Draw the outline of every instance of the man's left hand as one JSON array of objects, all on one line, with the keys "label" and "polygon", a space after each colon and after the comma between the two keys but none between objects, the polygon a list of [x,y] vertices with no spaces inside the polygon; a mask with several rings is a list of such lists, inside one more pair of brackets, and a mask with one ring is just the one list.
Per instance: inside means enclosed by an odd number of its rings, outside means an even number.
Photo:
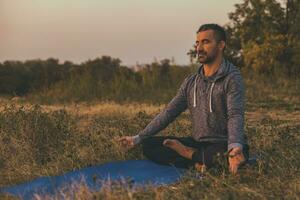
[{"label": "man's left hand", "polygon": [[238,169],[241,164],[245,162],[245,158],[241,148],[239,147],[235,147],[237,148],[234,148],[230,151],[228,161],[229,159],[229,168],[231,173],[236,174]]}]

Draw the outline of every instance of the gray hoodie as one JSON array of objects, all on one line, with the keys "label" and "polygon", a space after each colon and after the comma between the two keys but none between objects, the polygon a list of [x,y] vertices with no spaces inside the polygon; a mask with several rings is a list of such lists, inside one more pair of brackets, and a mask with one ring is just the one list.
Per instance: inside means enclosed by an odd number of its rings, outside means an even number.
[{"label": "gray hoodie", "polygon": [[204,77],[203,65],[199,68],[198,72],[187,77],[182,84],[176,95],[161,113],[158,114],[135,138],[135,142],[140,142],[145,138],[155,134],[163,129],[177,117],[177,116],[188,108],[191,114],[193,128],[192,137],[197,141],[209,141],[213,142],[222,141],[228,141],[228,150],[229,150],[235,147],[243,147],[247,142],[244,133],[244,95],[245,91],[242,77],[239,70],[227,60],[223,59],[223,61],[217,72],[213,75],[209,77]]}]

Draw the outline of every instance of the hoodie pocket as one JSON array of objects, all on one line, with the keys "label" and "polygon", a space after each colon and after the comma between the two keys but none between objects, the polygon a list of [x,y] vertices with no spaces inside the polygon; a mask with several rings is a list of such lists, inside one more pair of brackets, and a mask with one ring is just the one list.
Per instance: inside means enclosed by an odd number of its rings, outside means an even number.
[{"label": "hoodie pocket", "polygon": [[214,134],[218,135],[219,134],[224,134],[226,132],[227,128],[226,124],[226,120],[225,116],[221,113],[220,113],[213,112],[208,114],[208,126]]}]

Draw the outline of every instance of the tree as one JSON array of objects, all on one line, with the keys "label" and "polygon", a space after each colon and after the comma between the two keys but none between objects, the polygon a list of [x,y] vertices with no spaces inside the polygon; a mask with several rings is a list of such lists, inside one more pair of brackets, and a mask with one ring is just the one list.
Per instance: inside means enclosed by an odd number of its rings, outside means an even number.
[{"label": "tree", "polygon": [[290,75],[294,68],[299,64],[299,60],[296,59],[299,46],[299,19],[299,0],[287,0],[285,9],[282,7],[280,3],[274,0],[244,0],[243,4],[235,4],[236,10],[229,14],[230,22],[225,26],[228,34],[228,47],[226,53],[237,65],[249,67],[261,72],[270,72],[283,71]]}]

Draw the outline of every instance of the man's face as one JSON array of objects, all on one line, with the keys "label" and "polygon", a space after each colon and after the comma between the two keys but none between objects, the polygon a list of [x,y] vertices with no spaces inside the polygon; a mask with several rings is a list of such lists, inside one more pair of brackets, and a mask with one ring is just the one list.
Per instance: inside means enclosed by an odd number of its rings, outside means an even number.
[{"label": "man's face", "polygon": [[200,63],[204,64],[208,64],[213,62],[220,53],[222,53],[224,46],[221,46],[225,44],[224,43],[223,41],[219,42],[217,42],[215,34],[213,30],[205,30],[207,31],[202,31],[197,34],[196,45],[196,49],[198,60]]}]

